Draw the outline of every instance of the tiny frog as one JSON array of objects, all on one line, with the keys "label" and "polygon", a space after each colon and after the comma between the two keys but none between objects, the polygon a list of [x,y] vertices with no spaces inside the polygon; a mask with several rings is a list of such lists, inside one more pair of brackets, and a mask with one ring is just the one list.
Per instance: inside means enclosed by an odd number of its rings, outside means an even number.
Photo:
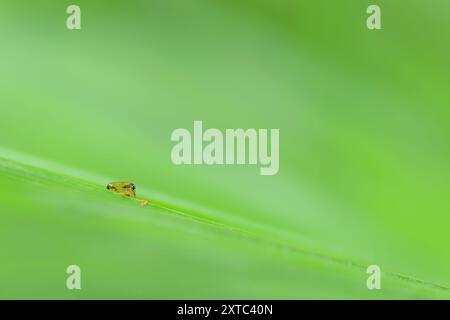
[{"label": "tiny frog", "polygon": [[149,200],[145,199],[137,199],[136,196],[136,191],[135,193],[136,188],[135,184],[130,182],[112,182],[107,185],[106,188],[111,191],[128,197],[133,198],[139,201],[142,206],[145,206],[149,204]]},{"label": "tiny frog", "polygon": [[135,192],[136,188],[134,183],[126,182],[112,182],[107,185],[106,188],[111,191],[133,198],[137,197]]}]

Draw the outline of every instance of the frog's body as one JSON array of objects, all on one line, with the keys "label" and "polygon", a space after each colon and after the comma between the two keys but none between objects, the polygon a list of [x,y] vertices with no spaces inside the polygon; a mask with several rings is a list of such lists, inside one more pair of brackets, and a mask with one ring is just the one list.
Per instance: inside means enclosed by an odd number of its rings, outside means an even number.
[{"label": "frog's body", "polygon": [[134,199],[139,201],[142,206],[146,206],[150,203],[149,200],[145,199],[140,199],[136,198],[136,191],[135,193],[136,188],[135,184],[130,182],[112,182],[107,185],[106,188],[111,191]]},{"label": "frog's body", "polygon": [[112,182],[107,185],[106,188],[111,191],[117,193],[133,198],[137,197],[136,196],[135,190],[136,190],[135,184],[130,182]]}]

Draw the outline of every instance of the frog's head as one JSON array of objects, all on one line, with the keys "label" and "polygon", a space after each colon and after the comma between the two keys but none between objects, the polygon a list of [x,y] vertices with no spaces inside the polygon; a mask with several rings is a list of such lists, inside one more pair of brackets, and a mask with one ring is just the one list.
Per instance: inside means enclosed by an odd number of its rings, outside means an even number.
[{"label": "frog's head", "polygon": [[133,199],[136,195],[135,193],[136,187],[134,183],[126,182],[112,182],[107,185],[106,188],[111,191],[122,194],[126,196],[133,197]]}]

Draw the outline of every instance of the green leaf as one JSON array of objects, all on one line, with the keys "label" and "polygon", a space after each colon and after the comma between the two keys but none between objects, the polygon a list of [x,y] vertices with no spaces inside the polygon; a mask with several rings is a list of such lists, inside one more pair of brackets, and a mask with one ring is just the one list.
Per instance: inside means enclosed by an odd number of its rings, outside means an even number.
[{"label": "green leaf", "polygon": [[[152,206],[141,207],[139,202],[110,192],[99,183],[0,157],[0,175],[2,179],[2,211],[0,229],[1,241],[8,244],[8,250],[2,252],[2,271],[0,281],[3,285],[2,298],[201,298],[351,298],[391,298],[448,297],[450,289],[391,271],[383,271],[383,292],[371,292],[365,288],[365,264],[344,258],[338,258],[303,248],[298,244],[280,241],[263,232],[255,233],[224,222],[207,219],[204,214],[188,212],[151,199]],[[84,286],[79,293],[70,292],[64,286],[64,268],[72,264],[81,265]]]}]

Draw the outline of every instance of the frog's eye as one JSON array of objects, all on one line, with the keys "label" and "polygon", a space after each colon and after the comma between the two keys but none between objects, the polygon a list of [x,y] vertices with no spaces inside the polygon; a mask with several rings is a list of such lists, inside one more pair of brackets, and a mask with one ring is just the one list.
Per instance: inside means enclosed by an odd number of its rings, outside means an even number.
[{"label": "frog's eye", "polygon": [[131,190],[133,190],[133,192],[136,188],[134,184],[132,182],[130,185]]},{"label": "frog's eye", "polygon": [[109,190],[115,190],[116,188],[111,184],[109,184],[105,187]]}]

